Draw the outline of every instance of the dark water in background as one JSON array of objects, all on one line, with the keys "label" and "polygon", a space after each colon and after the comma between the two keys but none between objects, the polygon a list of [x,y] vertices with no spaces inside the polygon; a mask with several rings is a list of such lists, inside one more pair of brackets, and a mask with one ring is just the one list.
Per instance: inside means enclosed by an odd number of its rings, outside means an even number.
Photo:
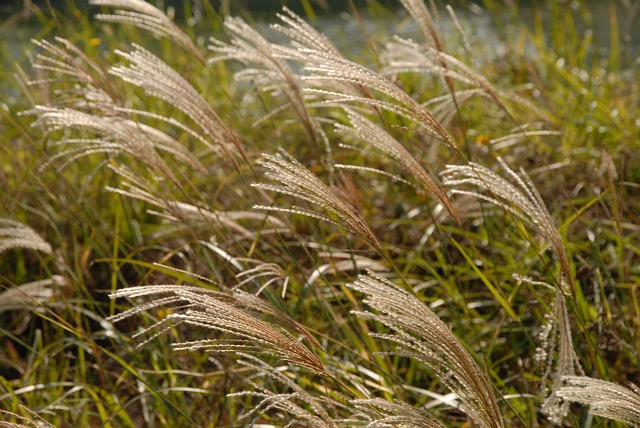
[{"label": "dark water in background", "polygon": [[[217,9],[247,17],[247,11],[254,27],[274,41],[278,41],[278,35],[270,31],[269,24],[277,21],[276,14],[285,4],[303,16],[307,16],[304,5],[311,6],[315,14],[312,25],[325,34],[349,57],[367,61],[367,55],[372,58],[371,43],[380,50],[393,34],[418,40],[423,40],[416,25],[400,6],[397,0],[212,0],[211,4]],[[43,31],[37,20],[32,18],[13,25],[8,21],[17,17],[24,0],[0,1],[0,66],[6,71],[15,68],[16,64],[27,65],[26,53],[30,49],[29,41],[32,37],[53,36]],[[618,11],[618,23],[621,33],[621,46],[629,59],[629,65],[638,60],[640,49],[640,16],[636,16],[634,21],[629,21],[629,14],[624,12],[620,0],[585,0],[593,21],[594,46],[599,47],[599,54],[606,55],[610,42],[610,8],[613,4]],[[436,0],[436,4],[442,5],[451,3],[473,49],[484,58],[490,59],[503,55],[507,48],[503,40],[505,34],[500,34],[491,15],[472,2],[462,0],[446,2]],[[516,18],[511,17],[509,8],[504,8],[505,21],[514,25],[512,29],[501,27],[499,31],[516,33],[524,25],[533,27],[533,7],[540,8],[543,22],[550,12],[541,6],[542,2],[530,1],[520,1]],[[461,46],[459,33],[456,29],[452,19],[443,7],[439,14],[438,30],[450,47]],[[165,10],[170,9],[175,13],[177,21],[185,25],[193,22],[180,15],[184,10],[184,3],[178,0],[150,1]],[[33,0],[34,4],[46,11],[49,3],[63,12],[70,0]],[[3,92],[11,88],[8,84],[0,82],[0,101],[10,95]],[[195,11],[202,8],[202,2],[207,0],[191,0]],[[351,1],[359,11],[359,21],[352,13]],[[98,8],[88,6],[80,6],[87,9],[86,13],[96,13]],[[565,2],[568,14],[572,5],[571,0]],[[534,56],[536,51],[530,46],[526,51]],[[82,0],[73,2],[82,5]]]},{"label": "dark water in background", "polygon": [[[419,37],[415,24],[409,19],[397,0],[191,0],[193,11],[204,10],[203,1],[213,6],[216,10],[246,16],[248,11],[251,17],[262,30],[268,32],[268,24],[276,20],[275,14],[285,5],[303,16],[307,16],[310,7],[315,15],[314,27],[325,33],[340,47],[352,52],[363,47],[367,39],[362,31],[361,24],[371,36],[397,34],[407,37]],[[457,33],[449,15],[444,9],[445,4],[452,4],[468,37],[474,44],[497,47],[499,55],[501,47],[491,17],[475,4],[483,1],[451,0],[447,1],[435,0],[435,4],[441,6],[439,29],[444,35]],[[632,16],[624,10],[620,0],[583,0],[593,19],[593,32],[595,44],[605,47],[610,44],[610,5],[618,9],[618,24],[622,34],[623,44],[635,49],[640,45],[640,16]],[[0,42],[7,44],[20,43],[20,39],[29,40],[30,36],[37,35],[37,28],[19,26],[3,32],[4,23],[19,12],[25,0],[0,0]],[[544,2],[532,0],[502,0],[505,4],[518,3],[517,18],[505,20],[532,26],[533,7],[541,8],[543,20],[546,16]],[[98,9],[81,0],[30,0],[44,11],[50,6],[63,11],[71,1],[81,9],[87,8],[87,13],[95,13]],[[178,22],[189,22],[183,15],[185,2],[178,0],[147,0],[164,10],[173,9]],[[568,12],[577,2],[573,0],[555,0],[556,3],[565,4]],[[352,10],[354,6],[359,10],[360,22],[353,17]],[[505,15],[509,15],[509,8],[504,6]],[[399,18],[390,20],[389,16],[395,16]],[[432,0],[426,0],[427,5]]]}]

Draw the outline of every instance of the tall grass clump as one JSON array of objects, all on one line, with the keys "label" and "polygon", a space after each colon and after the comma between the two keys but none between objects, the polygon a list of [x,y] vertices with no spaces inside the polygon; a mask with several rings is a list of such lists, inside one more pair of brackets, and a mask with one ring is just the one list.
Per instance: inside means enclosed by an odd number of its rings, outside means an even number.
[{"label": "tall grass clump", "polygon": [[[371,1],[365,13],[396,23],[404,35],[370,33],[354,3],[347,22],[364,30],[363,56],[350,58],[335,41],[314,27],[313,5],[305,1],[306,19],[285,6],[267,30],[242,10],[241,17],[222,14],[207,2],[184,3],[182,10],[164,10],[142,0],[89,0],[89,13],[70,2],[66,14],[26,4],[18,19],[46,22],[25,64],[12,75],[23,98],[8,93],[3,101],[2,186],[0,225],[0,317],[0,426],[201,426],[416,427],[607,426],[640,425],[639,359],[640,309],[637,293],[640,261],[639,177],[640,95],[633,25],[619,22],[621,10],[632,20],[636,7],[628,1],[610,5],[607,46],[596,44],[590,6],[577,1],[569,11],[551,1],[521,12],[531,14],[531,27],[519,21],[517,3],[508,8],[492,2],[456,9],[418,0],[401,0],[393,11]],[[472,13],[495,24],[494,46],[483,42]]]}]

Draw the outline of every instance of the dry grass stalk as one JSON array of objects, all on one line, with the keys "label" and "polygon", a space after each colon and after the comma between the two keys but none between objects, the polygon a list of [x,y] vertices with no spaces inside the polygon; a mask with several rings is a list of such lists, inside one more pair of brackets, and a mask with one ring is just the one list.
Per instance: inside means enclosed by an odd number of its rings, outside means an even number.
[{"label": "dry grass stalk", "polygon": [[326,376],[328,372],[316,354],[285,329],[275,327],[249,313],[246,308],[259,309],[265,306],[256,304],[254,299],[249,300],[247,293],[237,293],[232,297],[222,293],[205,290],[201,288],[176,285],[154,285],[125,288],[109,296],[113,298],[132,298],[149,297],[154,299],[112,317],[110,321],[116,322],[148,310],[160,307],[169,307],[173,310],[162,320],[136,334],[134,337],[156,331],[151,337],[138,346],[142,346],[174,325],[183,323],[192,326],[202,327],[216,332],[229,334],[233,338],[203,339],[178,343],[173,346],[177,350],[201,350],[218,353],[237,352],[272,356],[292,364],[306,368],[316,374]]},{"label": "dry grass stalk", "polygon": [[206,207],[169,199],[153,191],[159,186],[145,179],[126,167],[109,165],[109,167],[123,179],[120,188],[106,187],[109,191],[154,205],[157,209],[148,212],[168,220],[178,227],[204,227],[224,230],[226,234],[231,234],[236,239],[254,239],[257,232],[249,229],[241,224],[242,221],[251,221],[263,223],[267,226],[275,229],[265,229],[259,232],[265,234],[277,231],[281,232],[288,231],[284,223],[275,217],[251,211],[232,211],[212,210]]},{"label": "dry grass stalk", "polygon": [[250,391],[229,394],[228,397],[250,397],[257,398],[259,402],[252,410],[241,416],[241,420],[247,420],[260,414],[271,412],[282,412],[291,416],[293,420],[285,427],[302,426],[317,428],[337,428],[342,427],[330,412],[337,409],[344,410],[346,406],[335,400],[331,399],[328,395],[319,397],[314,396],[288,377],[279,369],[269,365],[258,359],[249,355],[243,355],[244,359],[239,362],[275,382],[287,388],[289,392],[281,393],[276,393],[261,386],[251,381],[247,382],[254,388]]},{"label": "dry grass stalk", "polygon": [[23,248],[41,251],[47,254],[52,254],[52,246],[44,240],[40,235],[31,228],[20,222],[5,218],[0,218],[0,254],[8,250],[18,248]]},{"label": "dry grass stalk", "polygon": [[589,406],[590,413],[629,424],[633,426],[640,426],[640,388],[632,384],[627,388],[615,383],[582,376],[563,376],[562,381],[562,387],[558,390],[557,395],[565,400]]},{"label": "dry grass stalk", "polygon": [[352,233],[362,238],[382,254],[382,247],[364,219],[359,213],[353,210],[351,206],[339,197],[332,190],[300,163],[281,149],[280,157],[264,154],[263,159],[259,162],[266,170],[265,176],[281,184],[252,184],[257,188],[284,194],[304,200],[318,206],[337,217],[337,221],[324,214],[308,209],[295,206],[288,208],[273,207],[258,205],[253,207],[257,209],[303,215],[330,223],[344,226]]},{"label": "dry grass stalk", "polygon": [[362,116],[352,111],[348,111],[348,118],[352,125],[350,126],[339,124],[336,125],[337,130],[345,135],[362,141],[381,151],[399,163],[407,173],[417,180],[421,189],[425,191],[432,197],[439,201],[459,223],[459,217],[453,203],[434,177],[432,169],[427,165],[428,171],[392,136],[370,121]]},{"label": "dry grass stalk", "polygon": [[303,77],[303,79],[315,85],[320,84],[324,81],[351,84],[358,92],[362,92],[362,88],[366,88],[368,94],[375,91],[392,99],[396,102],[390,102],[367,97],[356,96],[351,94],[312,88],[305,89],[307,93],[327,98],[334,104],[338,106],[342,103],[362,103],[390,111],[408,118],[423,127],[432,135],[452,148],[456,147],[455,142],[431,112],[419,103],[399,87],[381,75],[361,65],[329,52],[304,48],[298,49],[306,64],[305,69],[312,74]]},{"label": "dry grass stalk", "polygon": [[562,398],[559,392],[563,384],[564,376],[584,375],[573,345],[570,322],[565,300],[563,293],[555,291],[556,297],[552,312],[548,318],[548,323],[540,334],[541,344],[536,353],[536,359],[542,362],[546,367],[542,382],[542,386],[551,377],[552,387],[546,390],[546,396],[541,409],[551,422],[557,425],[561,424],[568,413],[570,403]]},{"label": "dry grass stalk", "polygon": [[[225,28],[231,33],[232,37],[230,44],[212,38],[209,49],[219,54],[211,61],[230,60],[235,60],[247,65],[251,64],[260,68],[249,68],[234,74],[237,80],[248,80],[263,91],[275,94],[284,94],[288,100],[288,104],[272,112],[268,117],[281,111],[286,108],[291,107],[298,117],[311,140],[316,144],[322,142],[326,151],[330,156],[331,150],[323,131],[317,122],[310,114],[307,108],[299,77],[295,75],[285,58],[291,55],[283,55],[286,49],[270,42],[240,18],[226,17],[225,22]],[[285,22],[295,24],[302,20],[291,12],[286,9],[287,15],[280,16]],[[291,36],[301,37],[300,32],[296,32],[292,29]],[[280,26],[278,30],[286,32],[285,28]]]},{"label": "dry grass stalk", "polygon": [[115,51],[130,63],[128,66],[115,66],[110,69],[110,73],[121,78],[125,81],[140,87],[150,95],[162,99],[180,110],[198,125],[205,135],[212,139],[226,154],[228,159],[239,169],[235,156],[240,154],[248,163],[243,146],[239,137],[215,111],[198,91],[180,74],[155,55],[138,45],[133,44],[133,51],[127,53],[120,51]]},{"label": "dry grass stalk", "polygon": [[[563,292],[570,293],[574,286],[572,272],[562,239],[546,206],[535,186],[523,169],[520,176],[510,169],[502,159],[498,158],[500,164],[514,184],[486,167],[475,163],[470,163],[466,165],[448,165],[445,170],[441,173],[444,178],[443,183],[447,186],[454,187],[472,185],[493,195],[489,196],[477,192],[455,189],[451,191],[456,194],[471,195],[502,207],[520,219],[532,225],[535,231],[548,243],[558,259],[561,269],[558,282]],[[570,287],[566,287],[566,279]]]},{"label": "dry grass stalk", "polygon": [[353,400],[349,403],[360,412],[354,414],[353,421],[350,425],[355,426],[361,426],[365,428],[442,428],[446,427],[427,412],[400,401],[390,401],[378,398],[364,399]]},{"label": "dry grass stalk", "polygon": [[364,312],[354,312],[360,317],[381,322],[393,330],[393,334],[371,334],[375,337],[392,341],[401,347],[390,354],[413,358],[432,368],[442,383],[460,397],[461,409],[480,427],[489,428],[504,427],[503,419],[497,404],[492,385],[485,370],[481,369],[457,338],[452,333],[448,326],[444,323],[421,301],[417,297],[371,271],[366,275],[360,275],[356,282],[348,284],[349,287],[366,295],[364,302],[380,313]]},{"label": "dry grass stalk", "polygon": [[117,8],[114,14],[96,14],[96,19],[107,22],[126,24],[131,24],[137,27],[150,32],[159,37],[166,37],[176,42],[189,50],[201,63],[205,62],[203,55],[200,51],[193,43],[190,37],[183,32],[180,27],[173,23],[166,14],[152,5],[142,0],[89,0],[90,5],[103,6]]}]

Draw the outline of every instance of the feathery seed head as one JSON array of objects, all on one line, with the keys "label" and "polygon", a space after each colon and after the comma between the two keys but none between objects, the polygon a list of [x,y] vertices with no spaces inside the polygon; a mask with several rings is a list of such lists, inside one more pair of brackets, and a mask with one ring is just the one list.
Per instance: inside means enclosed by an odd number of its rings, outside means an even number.
[{"label": "feathery seed head", "polygon": [[279,183],[275,184],[254,183],[253,186],[257,188],[284,194],[301,199],[313,204],[338,217],[337,222],[324,214],[307,209],[295,206],[288,208],[270,207],[258,205],[253,208],[271,211],[276,211],[294,214],[300,214],[334,224],[339,224],[345,227],[352,233],[362,238],[377,250],[381,252],[382,248],[379,242],[362,216],[351,208],[348,203],[341,199],[325,184],[310,171],[282,149],[279,157],[265,154],[259,163],[266,169],[265,176]]}]

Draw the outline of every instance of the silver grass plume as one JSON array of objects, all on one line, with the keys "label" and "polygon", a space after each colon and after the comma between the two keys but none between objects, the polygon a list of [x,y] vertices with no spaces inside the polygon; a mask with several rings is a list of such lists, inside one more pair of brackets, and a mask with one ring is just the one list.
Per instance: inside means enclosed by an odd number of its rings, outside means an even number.
[{"label": "silver grass plume", "polygon": [[[343,58],[342,54],[326,35],[319,32],[300,17],[287,8],[283,6],[283,13],[277,15],[284,25],[274,23],[271,27],[289,38],[291,46],[275,45],[274,48],[280,57],[306,65],[308,60],[308,53],[313,51],[322,52],[335,58]],[[370,90],[365,86],[348,83],[338,86],[334,80],[332,87],[340,93],[356,95],[361,94],[373,105],[375,104]],[[314,91],[307,88],[305,90],[306,95],[305,101],[308,106],[317,106],[322,104],[315,103],[313,97]],[[312,84],[314,79],[311,79],[306,81]]]},{"label": "silver grass plume", "polygon": [[51,245],[42,238],[38,233],[28,226],[20,222],[6,218],[0,218],[0,254],[8,250],[18,248],[23,248],[40,251],[49,254],[53,253]]},{"label": "silver grass plume", "polygon": [[339,220],[334,220],[327,215],[308,209],[296,206],[286,208],[258,205],[253,207],[257,209],[303,215],[337,225],[341,225],[345,227],[352,233],[362,238],[382,254],[382,247],[363,217],[310,171],[283,150],[279,151],[280,156],[275,156],[264,154],[262,159],[257,162],[265,168],[265,177],[278,182],[280,184],[253,183],[253,186],[260,189],[284,194],[304,200],[319,207],[336,216]]},{"label": "silver grass plume", "polygon": [[[264,305],[258,305],[253,297],[246,293],[237,293],[232,296],[225,293],[208,290],[198,287],[175,285],[151,285],[120,289],[109,298],[150,298],[151,300],[109,318],[113,322],[117,322],[148,310],[160,307],[168,307],[172,310],[161,320],[137,333],[134,337],[151,333],[150,337],[138,346],[142,346],[175,325],[183,324],[200,327],[232,336],[232,338],[204,339],[175,343],[174,350],[201,350],[217,353],[238,352],[272,356],[284,361],[307,369],[318,375],[327,376],[327,371],[317,355],[310,349],[302,344],[294,335],[284,328],[271,325],[249,311],[264,312]],[[283,313],[279,318],[286,319]],[[274,309],[267,315],[273,315]],[[298,329],[303,328],[296,324]]]},{"label": "silver grass plume", "polygon": [[63,138],[54,144],[67,148],[52,157],[43,167],[60,158],[66,157],[65,162],[58,168],[61,170],[78,159],[96,153],[101,153],[117,155],[123,153],[129,154],[163,174],[174,182],[178,182],[172,170],[159,155],[158,151],[169,153],[182,163],[200,172],[205,172],[204,168],[196,158],[178,141],[164,132],[152,127],[121,116],[103,116],[69,108],[62,108],[42,106],[36,106],[27,112],[38,117],[30,126],[42,128],[45,133],[51,133],[56,131],[73,129],[78,131],[97,135],[97,138]]},{"label": "silver grass plume", "polygon": [[110,69],[110,73],[121,78],[125,81],[140,87],[148,94],[160,98],[182,111],[201,128],[205,135],[212,139],[226,154],[229,160],[238,168],[236,155],[240,155],[246,160],[246,155],[239,137],[224,121],[197,90],[180,74],[159,58],[139,45],[134,44],[132,52],[115,51],[130,63],[128,65],[115,66]]},{"label": "silver grass plume", "polygon": [[379,313],[365,312],[354,312],[357,316],[381,322],[393,330],[393,334],[372,334],[373,337],[389,340],[400,346],[390,354],[412,358],[432,368],[440,381],[460,398],[461,408],[473,422],[484,428],[504,427],[504,423],[486,370],[480,368],[458,339],[453,335],[449,327],[443,322],[421,301],[414,295],[402,289],[388,280],[372,272],[360,276],[354,283],[347,284],[349,287],[366,295],[364,302]]},{"label": "silver grass plume", "polygon": [[[427,41],[432,43],[436,51],[444,53],[444,46],[436,30],[432,17],[423,1],[424,0],[399,0],[403,6],[410,14],[421,30]],[[455,86],[452,78],[445,73],[443,76],[447,86],[455,103]],[[440,62],[442,67],[446,70],[447,66],[445,61],[441,60]]]},{"label": "silver grass plume", "polygon": [[[50,84],[59,81],[70,79],[80,84],[75,88],[65,89],[65,96],[56,101],[73,103],[87,107],[99,108],[105,101],[111,111],[111,106],[116,104],[115,100],[119,98],[119,91],[108,77],[107,71],[94,61],[85,53],[71,42],[63,38],[55,37],[57,44],[44,40],[32,40],[32,42],[44,51],[37,54],[32,63],[34,69],[46,72],[48,77],[29,81],[30,85]],[[69,96],[75,93],[79,96],[77,100]]]},{"label": "silver grass plume", "polygon": [[[136,143],[143,139],[150,140],[143,145],[153,144],[158,149],[171,154],[181,162],[203,173],[206,172],[195,156],[180,143],[165,133],[131,118],[135,116],[161,121],[186,133],[193,137],[211,152],[219,153],[224,147],[211,144],[211,128],[204,135],[181,121],[146,111],[126,108],[120,94],[120,89],[114,85],[115,80],[109,76],[109,72],[95,62],[69,41],[61,38],[56,38],[58,45],[45,41],[33,41],[43,50],[32,63],[34,68],[48,73],[48,77],[30,81],[30,85],[68,82],[69,78],[76,83],[73,88],[64,88],[63,94],[45,106],[38,106],[24,113],[38,116],[44,114],[54,117],[70,116],[75,112],[86,115],[80,123],[80,129],[86,127],[87,119],[95,119],[97,128],[100,123],[107,124],[99,130],[112,132],[97,132],[104,138],[88,139],[74,139],[67,138],[56,144],[71,147],[63,153],[54,157],[69,156],[70,160],[65,165],[86,153],[127,151],[131,154],[136,154]],[[127,129],[134,133],[137,125],[140,129],[139,139],[127,135],[125,141],[118,141],[118,135],[123,135]],[[156,155],[139,152],[143,161],[159,164]],[[178,95],[190,85],[183,81],[174,95]],[[221,131],[215,134],[217,138],[223,140],[226,132],[221,126]],[[233,132],[229,131],[228,136],[233,140]],[[201,106],[207,103],[200,100]]]},{"label": "silver grass plume", "polygon": [[252,369],[260,375],[268,378],[285,387],[287,391],[279,393],[274,392],[252,381],[247,382],[254,388],[250,391],[229,394],[228,397],[251,397],[259,400],[252,410],[242,415],[240,419],[246,421],[261,414],[278,411],[282,414],[287,414],[290,419],[286,426],[304,426],[316,428],[333,428],[353,426],[372,428],[444,428],[441,424],[427,412],[415,408],[403,402],[393,402],[375,398],[350,400],[335,391],[319,396],[312,395],[309,391],[296,384],[291,378],[283,373],[281,368],[271,366],[256,358],[248,355],[243,355],[239,363]]},{"label": "silver grass plume", "polygon": [[[383,76],[361,65],[329,52],[305,48],[299,48],[300,57],[305,60],[305,69],[311,74],[302,77],[314,85],[321,85],[323,81],[344,83],[352,85],[362,93],[362,88],[366,88],[367,96],[356,96],[352,94],[327,90],[320,88],[310,88],[304,89],[307,93],[327,98],[332,103],[361,103],[393,112],[409,119],[423,127],[433,136],[452,148],[456,148],[455,142],[444,128],[431,112],[399,87]],[[367,95],[374,91],[394,100],[393,102],[372,98]]]},{"label": "silver grass plume", "polygon": [[[511,117],[511,113],[504,101],[509,100],[547,120],[552,120],[546,113],[529,101],[516,94],[513,90],[499,90],[483,75],[457,58],[440,50],[428,47],[423,47],[412,41],[396,37],[395,41],[387,44],[382,60],[386,63],[385,73],[416,72],[428,72],[467,85],[468,89],[451,92],[451,95],[443,98],[452,101],[452,104],[460,106],[470,99],[475,96],[482,96],[491,100]],[[432,104],[434,100],[430,100],[428,104]]]},{"label": "silver grass plume", "polygon": [[481,96],[486,96],[485,92],[479,89],[467,89],[463,90],[457,90],[456,92],[455,103],[450,94],[434,97],[425,102],[424,104],[444,126],[448,126],[456,115],[458,114],[458,108],[459,108],[475,97]]},{"label": "silver grass plume", "polygon": [[561,271],[558,281],[563,292],[570,293],[574,286],[572,272],[562,239],[546,206],[535,186],[524,170],[520,170],[520,176],[511,170],[502,159],[498,158],[500,164],[514,184],[486,167],[472,162],[467,165],[448,165],[442,173],[444,185],[453,187],[466,186],[474,186],[490,194],[490,196],[474,191],[452,189],[453,194],[470,195],[499,206],[513,214],[518,218],[533,226],[534,230],[545,240],[559,260]]},{"label": "silver grass plume", "polygon": [[282,283],[282,296],[285,296],[289,278],[285,274],[281,266],[275,263],[261,262],[263,261],[247,258],[235,258],[235,262],[244,262],[255,266],[244,270],[235,275],[239,281],[233,288],[239,288],[251,282],[258,282],[263,279],[267,279],[264,282],[255,293],[256,297],[265,289],[272,284],[279,281]]},{"label": "silver grass plume", "polygon": [[299,16],[285,6],[282,13],[276,16],[286,25],[276,24],[271,25],[273,29],[289,37],[292,43],[295,48],[303,48],[316,50],[331,53],[337,56],[341,56],[342,54],[326,35],[318,31]]},{"label": "silver grass plume", "polygon": [[[32,85],[42,83],[66,82],[70,80],[75,84],[73,88],[65,88],[58,97],[47,105],[38,105],[23,113],[38,117],[30,126],[42,128],[45,133],[71,129],[84,133],[95,134],[88,138],[83,135],[77,138],[64,137],[53,145],[63,147],[63,151],[53,156],[43,167],[47,166],[57,159],[65,157],[68,159],[58,168],[63,169],[72,162],[82,157],[96,153],[114,154],[127,153],[146,163],[174,181],[173,173],[156,151],[160,150],[172,155],[179,161],[203,173],[205,169],[193,155],[177,140],[160,130],[130,119],[130,114],[140,114],[140,112],[123,108],[118,89],[103,68],[83,53],[68,40],[57,38],[58,45],[45,41],[33,41],[44,50],[33,61],[34,68],[48,72],[49,78],[31,81]],[[175,124],[168,118],[169,123]],[[142,116],[151,116],[147,113]]]},{"label": "silver grass plume", "polygon": [[294,320],[275,308],[264,300],[253,294],[240,290],[234,290],[232,297],[220,296],[223,301],[226,298],[236,306],[251,315],[259,318],[271,324],[290,331],[293,331],[305,339],[309,343],[315,347],[321,348],[321,346],[314,336],[309,333],[305,326]]},{"label": "silver grass plume", "polygon": [[351,406],[360,412],[354,412],[353,417],[347,422],[352,426],[360,426],[366,428],[446,428],[435,417],[426,411],[417,408],[401,401],[393,401],[377,398],[359,399],[350,401]]},{"label": "silver grass plume", "polygon": [[62,288],[66,283],[65,278],[59,275],[52,275],[51,278],[35,281],[12,287],[0,292],[0,313],[10,310],[22,310],[37,309],[39,305],[43,304],[50,301],[54,298],[59,295]]},{"label": "silver grass plume", "polygon": [[249,397],[256,398],[260,401],[248,412],[241,416],[240,420],[246,420],[271,411],[288,414],[292,420],[283,426],[287,427],[338,428],[342,426],[330,413],[331,410],[344,410],[346,406],[327,395],[318,397],[311,394],[279,370],[250,355],[242,355],[243,359],[238,362],[277,383],[287,388],[287,392],[277,393],[251,381],[246,381],[254,388],[250,391],[228,394],[228,397]]},{"label": "silver grass plume", "polygon": [[540,336],[541,344],[536,353],[536,359],[544,364],[546,368],[541,382],[544,387],[547,380],[551,377],[552,387],[544,391],[546,396],[541,407],[542,413],[546,415],[553,424],[559,425],[569,412],[569,403],[559,393],[563,385],[563,379],[567,376],[584,375],[580,362],[573,346],[570,323],[564,295],[556,290],[556,296],[552,312],[548,318],[548,322]]},{"label": "silver grass plume", "polygon": [[432,44],[439,47],[442,51],[442,43],[439,38],[431,15],[428,9],[422,0],[399,0],[402,5],[409,13],[420,29],[428,44]]},{"label": "silver grass plume", "polygon": [[463,29],[461,24],[454,10],[450,5],[446,5],[445,7],[457,31],[461,38],[461,44],[464,49],[466,54],[471,58],[472,63],[475,63],[474,58],[474,53],[469,42],[466,31]]},{"label": "silver grass plume", "polygon": [[615,383],[582,376],[563,376],[562,381],[563,386],[558,390],[557,395],[567,401],[589,406],[589,413],[629,424],[636,427],[640,426],[640,388],[632,384],[628,388]]},{"label": "silver grass plume", "polygon": [[126,24],[131,24],[139,28],[149,31],[159,37],[163,37],[168,38],[178,43],[187,49],[202,63],[206,62],[200,50],[193,43],[190,37],[183,32],[176,24],[171,21],[167,15],[157,8],[143,0],[88,0],[91,5],[111,7],[116,9],[115,14],[97,14],[96,18],[104,22],[110,22]]},{"label": "silver grass plume", "polygon": [[152,190],[159,187],[122,165],[117,166],[109,165],[109,167],[123,179],[118,189],[107,185],[107,190],[121,195],[148,203],[157,208],[147,211],[151,214],[156,215],[170,221],[178,227],[208,226],[214,228],[221,228],[227,232],[232,233],[235,238],[254,239],[256,232],[246,228],[240,222],[244,220],[250,220],[262,223],[275,229],[262,229],[260,234],[268,234],[277,231],[281,232],[288,230],[283,222],[273,216],[258,213],[251,211],[229,211],[215,210],[185,202],[169,199]]},{"label": "silver grass plume", "polygon": [[437,49],[426,47],[422,47],[412,41],[396,38],[395,42],[388,45],[386,51],[385,60],[388,64],[388,70],[396,72],[407,71],[421,71],[426,70],[449,79],[454,79],[468,85],[482,89],[502,108],[506,109],[497,90],[485,77],[468,66],[458,59]]},{"label": "silver grass plume", "polygon": [[317,279],[330,273],[335,274],[347,271],[361,271],[365,270],[378,271],[388,271],[389,267],[373,259],[360,255],[346,252],[336,251],[322,251],[317,256],[329,258],[330,262],[317,266],[306,279],[305,286],[313,285]]},{"label": "silver grass plume", "polygon": [[[285,95],[287,100],[288,104],[271,112],[268,117],[281,111],[286,107],[291,107],[298,117],[310,138],[315,144],[322,143],[327,154],[331,153],[326,136],[318,123],[310,114],[307,108],[299,77],[294,73],[282,54],[283,48],[270,42],[243,20],[241,18],[227,17],[224,23],[226,30],[230,32],[232,36],[230,44],[212,38],[209,49],[218,54],[210,61],[234,60],[255,68],[248,68],[235,74],[236,80],[249,80],[262,91]],[[287,22],[297,22],[301,19],[291,12],[288,12]]]},{"label": "silver grass plume", "polygon": [[458,214],[451,200],[442,188],[437,181],[431,168],[427,165],[428,171],[411,155],[409,151],[392,136],[382,129],[364,117],[348,109],[348,118],[351,123],[351,127],[341,124],[336,124],[336,129],[344,135],[360,140],[389,156],[400,164],[406,172],[418,181],[421,189],[441,203],[456,220],[460,221]]}]

